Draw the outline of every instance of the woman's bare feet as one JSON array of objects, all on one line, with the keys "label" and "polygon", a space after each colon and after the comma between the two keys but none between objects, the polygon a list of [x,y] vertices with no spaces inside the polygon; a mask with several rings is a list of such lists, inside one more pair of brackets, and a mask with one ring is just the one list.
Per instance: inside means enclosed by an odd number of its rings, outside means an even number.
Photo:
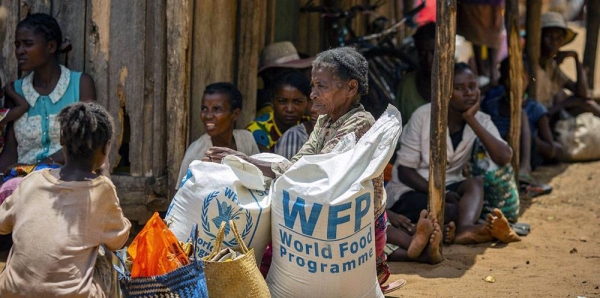
[{"label": "woman's bare feet", "polygon": [[445,226],[444,241],[444,243],[448,245],[453,243],[455,238],[456,227],[454,222],[452,221]]},{"label": "woman's bare feet", "polygon": [[496,208],[492,213],[488,214],[486,218],[487,226],[491,233],[493,237],[497,239],[501,242],[506,243],[521,241],[521,239],[510,227],[508,220],[505,218],[500,210]]},{"label": "woman's bare feet", "polygon": [[429,244],[427,250],[428,260],[430,264],[436,264],[441,263],[443,259],[440,250],[440,245],[443,238],[439,224],[437,223],[437,219],[433,219],[434,230],[429,239]]},{"label": "woman's bare feet", "polygon": [[454,243],[463,245],[484,243],[492,241],[493,237],[487,224],[475,224],[473,225],[459,227],[456,235]]},{"label": "woman's bare feet", "polygon": [[421,210],[420,217],[416,227],[416,231],[409,246],[407,250],[407,256],[412,259],[417,259],[421,254],[429,242],[430,237],[434,230],[434,225],[431,219],[427,217],[428,213],[427,210]]}]

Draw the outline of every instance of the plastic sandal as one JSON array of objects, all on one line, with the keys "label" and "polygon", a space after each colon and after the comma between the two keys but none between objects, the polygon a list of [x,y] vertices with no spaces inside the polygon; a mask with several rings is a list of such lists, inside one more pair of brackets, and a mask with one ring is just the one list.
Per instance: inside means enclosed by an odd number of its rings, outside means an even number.
[{"label": "plastic sandal", "polygon": [[387,294],[395,291],[403,287],[407,283],[406,280],[402,279],[399,279],[387,285],[383,286],[381,286],[381,289],[384,294]]}]

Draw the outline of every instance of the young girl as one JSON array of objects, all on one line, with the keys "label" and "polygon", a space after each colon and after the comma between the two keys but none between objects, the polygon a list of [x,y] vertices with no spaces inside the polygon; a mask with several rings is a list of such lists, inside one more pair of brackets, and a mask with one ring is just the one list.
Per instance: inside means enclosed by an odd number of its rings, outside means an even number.
[{"label": "young girl", "polygon": [[277,143],[283,134],[288,130],[301,122],[308,108],[310,91],[310,82],[301,72],[295,70],[281,73],[281,76],[272,87],[272,98],[273,112],[255,118],[246,128],[252,133],[260,151],[263,152],[275,152]]},{"label": "young girl", "polygon": [[0,297],[106,297],[93,277],[93,268],[101,243],[111,250],[120,249],[127,241],[131,224],[123,215],[114,186],[106,175],[105,166],[113,132],[113,124],[110,116],[101,106],[91,103],[77,103],[63,108],[57,117],[60,124],[60,140],[65,157],[65,165],[59,169],[46,169],[34,172],[26,177],[12,195],[0,207],[0,234],[12,233],[13,245],[4,270],[0,275]]}]

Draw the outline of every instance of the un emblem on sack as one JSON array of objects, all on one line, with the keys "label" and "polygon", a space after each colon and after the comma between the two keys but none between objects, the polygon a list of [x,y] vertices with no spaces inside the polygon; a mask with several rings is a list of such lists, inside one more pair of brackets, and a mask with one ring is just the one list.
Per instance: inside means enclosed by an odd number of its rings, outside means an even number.
[{"label": "un emblem on sack", "polygon": [[[231,189],[227,188],[225,192],[225,196],[222,200],[216,199],[220,191],[213,191],[204,198],[201,217],[201,222],[204,233],[213,240],[217,237],[211,230],[211,226],[213,226],[216,232],[224,221],[225,223],[225,237],[226,239],[231,230],[229,223],[230,220],[234,220],[237,227],[245,226],[240,234],[243,239],[251,232],[253,225],[252,217],[249,211],[239,206],[239,203],[235,194]],[[223,242],[226,246],[233,247],[238,245],[238,244],[234,236],[229,241],[224,238]],[[214,212],[214,208],[217,208],[218,213]],[[239,224],[242,220],[245,224]],[[217,215],[211,218],[215,213],[217,213]]]}]

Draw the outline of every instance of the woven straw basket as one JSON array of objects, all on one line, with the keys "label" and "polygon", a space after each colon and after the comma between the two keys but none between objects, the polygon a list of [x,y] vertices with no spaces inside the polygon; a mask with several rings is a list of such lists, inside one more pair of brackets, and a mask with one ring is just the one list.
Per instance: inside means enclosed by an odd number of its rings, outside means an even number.
[{"label": "woven straw basket", "polygon": [[234,222],[230,220],[229,225],[239,245],[239,252],[244,253],[241,257],[223,262],[215,261],[213,259],[222,252],[222,247],[226,224],[223,222],[218,232],[212,252],[207,256],[203,258],[205,274],[207,282],[209,296],[212,298],[227,297],[233,298],[238,297],[245,297],[264,298],[271,297],[268,287],[257,266],[253,249],[248,249],[238,232]]}]

